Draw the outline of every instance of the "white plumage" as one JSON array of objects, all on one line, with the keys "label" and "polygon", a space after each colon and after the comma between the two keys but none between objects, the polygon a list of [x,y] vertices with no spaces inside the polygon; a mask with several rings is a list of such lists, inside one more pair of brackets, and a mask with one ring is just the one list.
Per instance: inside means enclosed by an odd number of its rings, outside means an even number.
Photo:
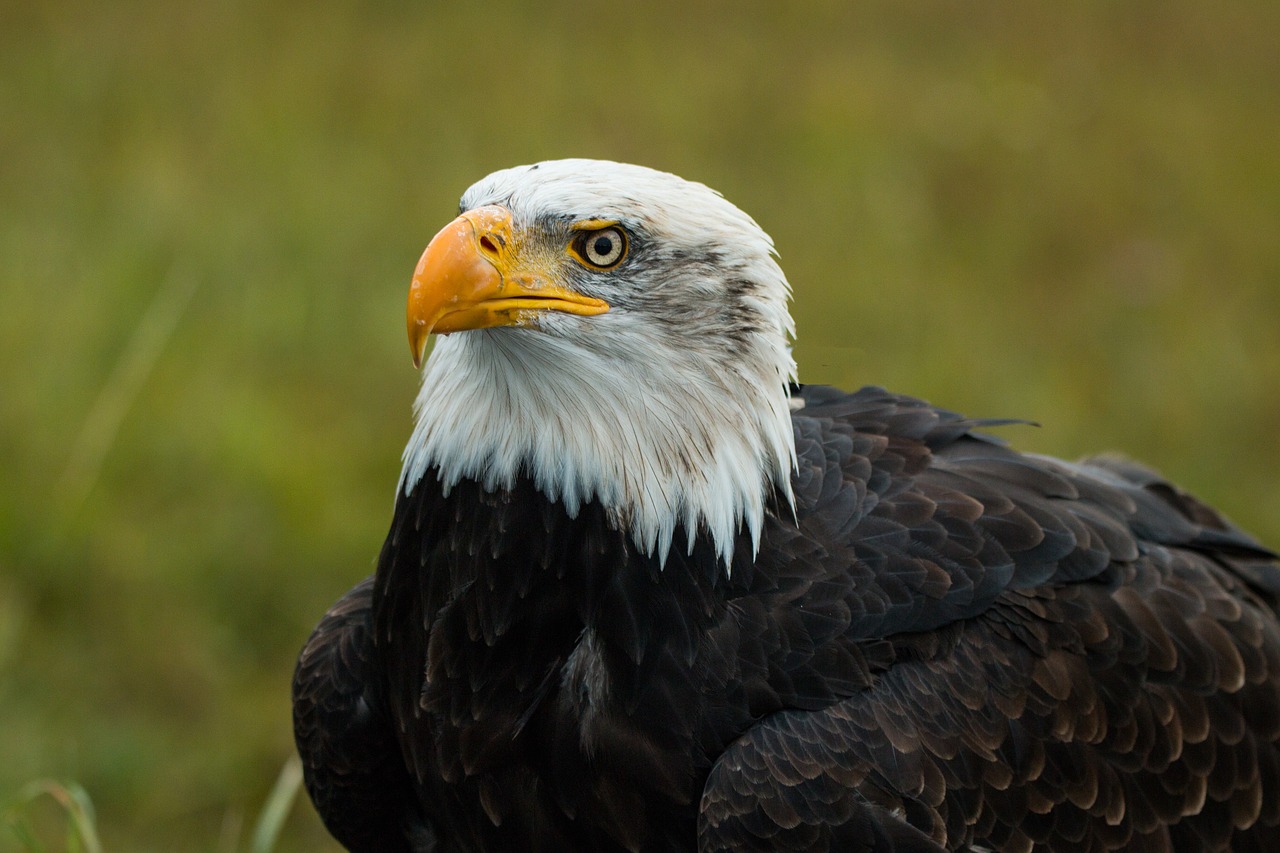
[{"label": "white plumage", "polygon": [[[545,312],[530,326],[479,330],[438,339],[425,367],[413,435],[405,451],[401,487],[407,494],[430,466],[438,466],[446,490],[464,477],[479,480],[489,491],[509,487],[525,466],[541,490],[574,516],[582,503],[598,497],[642,550],[665,559],[678,526],[690,532],[709,531],[726,566],[731,561],[734,537],[744,520],[757,547],[768,495],[776,488],[790,501],[790,475],[796,462],[787,384],[796,377],[788,340],[795,330],[787,306],[790,290],[767,235],[750,218],[706,186],[647,168],[604,161],[562,160],[498,171],[472,186],[462,198],[463,211],[498,202],[512,210],[521,250],[564,277],[558,283],[606,300],[612,310],[597,318]],[[633,253],[620,268],[587,274],[565,255],[555,227],[581,220],[617,220],[632,233]],[[734,362],[708,373],[729,334],[739,334]],[[724,295],[727,282],[754,285],[734,299]],[[680,302],[700,293],[699,303]]]}]

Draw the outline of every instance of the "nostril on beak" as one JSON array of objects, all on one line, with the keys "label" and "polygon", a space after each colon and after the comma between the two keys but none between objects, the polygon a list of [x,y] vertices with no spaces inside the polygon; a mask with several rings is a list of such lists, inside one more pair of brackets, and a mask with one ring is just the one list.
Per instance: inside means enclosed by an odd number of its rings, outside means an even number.
[{"label": "nostril on beak", "polygon": [[486,234],[480,237],[479,242],[481,249],[488,255],[496,257],[499,252],[498,242],[491,236]]}]

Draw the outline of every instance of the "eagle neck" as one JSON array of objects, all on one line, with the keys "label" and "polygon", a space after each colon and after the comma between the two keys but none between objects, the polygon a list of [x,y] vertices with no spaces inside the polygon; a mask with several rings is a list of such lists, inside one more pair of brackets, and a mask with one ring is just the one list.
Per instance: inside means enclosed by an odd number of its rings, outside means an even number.
[{"label": "eagle neck", "polygon": [[747,528],[749,554],[755,554],[766,513],[777,495],[788,505],[795,458],[786,375],[752,376],[730,372],[708,377],[702,358],[690,358],[686,365],[676,353],[660,363],[615,360],[551,335],[523,329],[493,329],[439,339],[426,367],[415,407],[418,422],[405,452],[400,491],[407,494],[425,477],[435,477],[445,494],[466,478],[490,492],[508,491],[519,477],[528,476],[538,490],[573,518],[586,503],[599,502],[613,526],[626,531],[637,548],[663,565],[676,550],[690,555],[702,533],[708,535],[724,568],[732,566],[739,529]]}]

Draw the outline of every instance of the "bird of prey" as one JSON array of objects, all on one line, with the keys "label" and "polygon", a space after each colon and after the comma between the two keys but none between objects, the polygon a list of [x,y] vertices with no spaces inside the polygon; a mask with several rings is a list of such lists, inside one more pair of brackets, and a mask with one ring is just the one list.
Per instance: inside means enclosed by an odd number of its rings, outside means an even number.
[{"label": "bird of prey", "polygon": [[503,169],[465,192],[458,216],[431,240],[411,280],[407,330],[416,364],[433,334],[389,531],[375,571],[327,612],[301,654],[293,684],[295,733],[311,798],[331,833],[351,851],[1257,851],[1280,851],[1280,568],[1273,553],[1153,471],[1114,456],[1071,462],[1017,452],[987,433],[994,427],[873,386],[851,393],[796,382],[788,285],[769,238],[751,218],[704,185],[638,166],[576,159]]}]

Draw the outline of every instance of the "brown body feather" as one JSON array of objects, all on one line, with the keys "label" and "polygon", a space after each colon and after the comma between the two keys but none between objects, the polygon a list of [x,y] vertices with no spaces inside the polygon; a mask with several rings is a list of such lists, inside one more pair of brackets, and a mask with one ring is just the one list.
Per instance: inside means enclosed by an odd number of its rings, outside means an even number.
[{"label": "brown body feather", "polygon": [[496,494],[465,480],[444,496],[430,472],[400,501],[377,571],[325,617],[302,655],[294,685],[296,730],[311,794],[332,832],[351,850],[784,850],[1267,851],[1280,849],[1280,572],[1268,551],[1147,470],[1115,459],[1074,465],[1021,454],[972,432],[979,424],[873,388],[852,395],[810,386],[794,419],[799,467],[793,482],[797,509],[770,512],[756,558],[744,538],[727,575],[708,541],[674,550],[664,567],[638,551],[598,505],[587,504],[573,518],[524,479]]}]

